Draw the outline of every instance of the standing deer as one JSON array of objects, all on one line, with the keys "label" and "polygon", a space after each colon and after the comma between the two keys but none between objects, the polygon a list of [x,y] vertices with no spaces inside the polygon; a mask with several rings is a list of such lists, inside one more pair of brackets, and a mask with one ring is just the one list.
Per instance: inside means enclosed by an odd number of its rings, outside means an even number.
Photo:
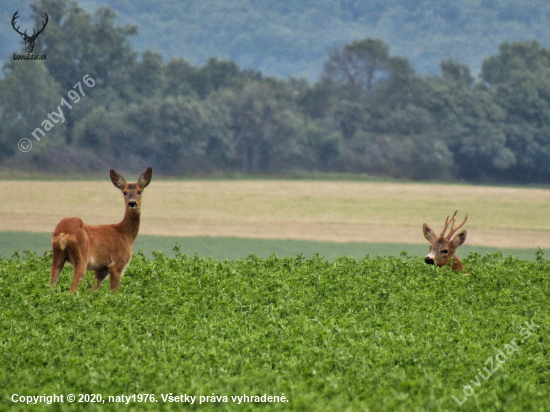
[{"label": "standing deer", "polygon": [[65,218],[61,220],[53,232],[52,241],[53,257],[50,282],[51,286],[56,286],[65,262],[69,262],[74,268],[74,277],[70,289],[71,294],[76,291],[80,282],[84,279],[87,270],[94,270],[94,279],[92,285],[92,291],[99,289],[106,277],[110,275],[110,286],[112,290],[117,291],[122,277],[132,256],[132,246],[138,234],[140,222],[140,211],[142,191],[149,185],[152,177],[152,170],[149,166],[136,183],[127,183],[123,177],[113,169],[110,170],[110,178],[115,187],[121,190],[123,194],[126,208],[123,220],[119,224],[103,225],[88,225],[78,218]]},{"label": "standing deer", "polygon": [[[439,237],[434,232],[425,222],[423,225],[423,230],[425,238],[431,243],[429,254],[425,258],[425,262],[428,264],[435,264],[440,267],[446,265],[450,265],[453,270],[463,270],[463,265],[455,254],[456,250],[466,241],[467,230],[464,230],[459,233],[451,240],[451,238],[456,231],[466,223],[468,215],[466,215],[465,219],[458,227],[454,227],[457,212],[456,210],[451,219],[447,216],[444,228]],[[447,236],[444,235],[450,223],[452,225]]]}]

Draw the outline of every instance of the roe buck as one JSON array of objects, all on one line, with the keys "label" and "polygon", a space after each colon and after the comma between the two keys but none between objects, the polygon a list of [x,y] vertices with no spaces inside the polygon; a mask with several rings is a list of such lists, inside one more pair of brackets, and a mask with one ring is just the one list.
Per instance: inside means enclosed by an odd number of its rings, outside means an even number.
[{"label": "roe buck", "polygon": [[112,184],[123,192],[126,209],[123,220],[119,224],[105,225],[88,225],[78,218],[65,218],[61,220],[53,232],[52,241],[53,257],[50,282],[51,286],[56,286],[65,262],[69,262],[74,268],[74,277],[70,289],[71,294],[76,291],[80,282],[84,279],[87,270],[94,270],[94,277],[92,287],[92,291],[100,288],[103,281],[110,275],[110,285],[112,290],[118,290],[121,278],[132,256],[132,246],[139,230],[141,198],[142,191],[149,185],[152,177],[152,170],[149,166],[136,183],[127,183],[121,175],[113,169],[109,170]]},{"label": "roe buck", "polygon": [[[455,254],[456,250],[466,241],[467,230],[464,230],[459,233],[451,240],[451,238],[456,231],[466,223],[468,215],[466,215],[465,219],[458,227],[454,227],[456,220],[457,211],[456,210],[451,219],[447,216],[444,228],[440,235],[438,237],[426,223],[423,224],[423,230],[425,238],[431,243],[429,254],[425,258],[425,262],[428,264],[435,264],[440,267],[446,265],[450,265],[453,270],[463,270],[463,265]],[[447,236],[444,235],[450,223],[452,225]]]}]

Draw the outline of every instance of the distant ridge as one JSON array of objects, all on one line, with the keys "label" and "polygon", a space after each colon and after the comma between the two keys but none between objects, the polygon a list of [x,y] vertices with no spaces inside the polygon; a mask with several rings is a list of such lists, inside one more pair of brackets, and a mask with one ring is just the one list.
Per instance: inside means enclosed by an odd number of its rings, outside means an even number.
[{"label": "distant ridge", "polygon": [[[418,2],[375,0],[367,2],[356,0],[278,0],[274,1],[224,0],[206,0],[199,2],[160,2],[153,5],[147,0],[122,1],[118,0],[81,0],[80,4],[89,13],[106,4],[118,14],[118,24],[134,24],[139,26],[138,34],[131,39],[136,50],[153,49],[161,53],[166,60],[180,56],[194,64],[202,64],[211,56],[234,61],[243,69],[252,69],[277,77],[305,77],[312,82],[317,80],[329,52],[334,47],[367,37],[380,38],[389,45],[392,54],[407,57],[419,73],[439,73],[439,61],[450,57],[469,66],[474,74],[478,73],[484,58],[495,53],[502,42],[536,39],[544,46],[550,46],[550,2],[535,0],[526,3],[515,0],[483,1],[473,3],[427,0]],[[5,62],[11,53],[21,48],[21,40],[8,23],[15,10],[19,10],[23,21],[32,25],[30,1],[3,0],[0,7],[0,59]]]}]

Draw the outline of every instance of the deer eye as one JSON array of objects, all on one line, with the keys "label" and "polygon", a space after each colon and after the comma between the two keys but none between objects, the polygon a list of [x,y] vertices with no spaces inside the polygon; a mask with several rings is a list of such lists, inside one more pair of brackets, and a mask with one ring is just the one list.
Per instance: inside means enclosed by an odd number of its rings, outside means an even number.
[{"label": "deer eye", "polygon": [[446,254],[447,254],[450,252],[446,249],[445,249],[441,251],[441,253]]},{"label": "deer eye", "polygon": [[128,195],[128,192],[126,191],[123,192],[124,195]]},{"label": "deer eye", "polygon": [[142,194],[142,191],[138,191],[137,194],[140,195]]}]

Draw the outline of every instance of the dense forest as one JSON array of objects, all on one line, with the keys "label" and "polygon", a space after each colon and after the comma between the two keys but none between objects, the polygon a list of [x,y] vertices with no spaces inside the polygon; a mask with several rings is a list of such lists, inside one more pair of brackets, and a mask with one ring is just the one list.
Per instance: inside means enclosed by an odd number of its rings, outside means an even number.
[{"label": "dense forest", "polygon": [[[48,26],[36,43],[34,54],[47,54],[46,61],[11,60],[4,64],[0,85],[0,163],[3,167],[30,168],[51,171],[77,170],[92,171],[113,167],[142,170],[144,163],[167,175],[203,171],[274,173],[294,170],[356,172],[415,179],[460,180],[480,182],[547,183],[550,177],[550,51],[534,40],[501,43],[497,54],[484,58],[478,80],[467,64],[449,59],[441,60],[438,74],[418,74],[408,58],[391,53],[387,42],[374,38],[357,39],[327,52],[317,82],[291,77],[284,79],[267,76],[259,71],[240,68],[236,62],[213,57],[197,66],[180,57],[166,61],[157,51],[136,52],[130,40],[137,32],[133,26],[119,24],[113,11],[106,7],[89,14],[74,0],[37,0],[31,5],[37,25],[42,21],[43,9],[50,10]],[[17,148],[20,139],[28,139],[34,147],[25,154]]]},{"label": "dense forest", "polygon": [[[130,37],[130,45],[139,52],[149,49],[159,51],[167,61],[182,56],[194,65],[204,65],[211,56],[233,61],[242,68],[261,71],[265,75],[281,78],[293,77],[305,77],[311,82],[318,80],[328,53],[334,48],[365,38],[381,38],[388,44],[394,54],[408,58],[417,71],[424,74],[439,74],[439,61],[450,58],[467,64],[475,75],[479,74],[483,59],[498,52],[498,45],[507,42],[537,39],[543,46],[550,46],[550,2],[543,0],[414,0],[204,0],[200,1],[176,0],[153,2],[149,0],[79,0],[84,9],[90,12],[105,4],[117,12],[119,24],[139,25],[139,35]],[[16,9],[20,11],[22,24],[31,27],[29,0],[1,0],[0,8],[0,60],[6,60],[16,44],[17,39],[9,22]]]}]

